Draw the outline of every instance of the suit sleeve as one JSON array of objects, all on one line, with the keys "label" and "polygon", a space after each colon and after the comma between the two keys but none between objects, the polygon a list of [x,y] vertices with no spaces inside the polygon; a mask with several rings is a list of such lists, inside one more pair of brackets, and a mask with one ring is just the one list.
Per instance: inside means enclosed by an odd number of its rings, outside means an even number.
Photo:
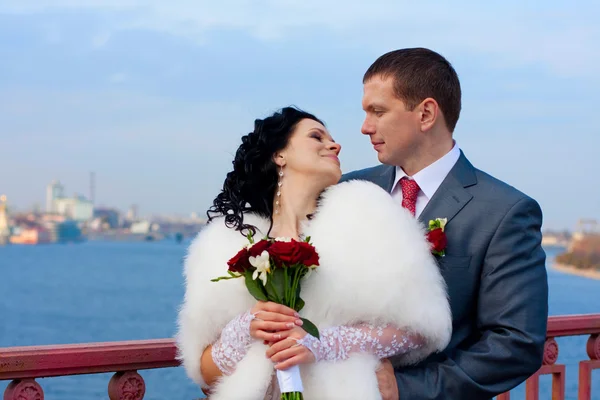
[{"label": "suit sleeve", "polygon": [[401,400],[450,399],[489,399],[518,385],[539,369],[542,362],[544,344],[546,336],[548,309],[548,290],[544,251],[541,246],[541,233],[542,213],[538,204],[530,198],[523,198],[514,205],[503,218],[490,242],[484,261],[478,297],[478,304],[475,321],[479,334],[471,343],[457,348],[451,355],[440,354],[414,367],[396,370],[396,376]]}]

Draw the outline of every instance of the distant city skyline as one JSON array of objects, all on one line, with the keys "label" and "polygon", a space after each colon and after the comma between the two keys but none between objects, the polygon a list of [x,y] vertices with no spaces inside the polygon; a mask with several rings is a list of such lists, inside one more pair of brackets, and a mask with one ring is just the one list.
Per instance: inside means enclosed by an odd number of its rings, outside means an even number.
[{"label": "distant city skyline", "polygon": [[0,5],[0,41],[3,47],[0,68],[0,194],[7,194],[9,203],[23,209],[37,204],[44,209],[46,185],[58,178],[65,187],[67,197],[76,192],[90,197],[90,172],[95,172],[95,204],[125,210],[137,203],[141,214],[203,215],[222,185],[241,136],[252,129],[254,119],[264,117],[278,108],[293,104],[322,117],[335,139],[342,144],[341,161],[344,172],[377,164],[376,154],[359,130],[365,113],[361,111],[362,74],[379,55],[395,48],[421,46],[438,51],[452,62],[460,76],[463,92],[463,109],[454,137],[474,165],[536,198],[544,212],[544,229],[575,229],[578,218],[600,218],[599,162],[600,130],[595,119],[599,93],[600,29],[596,20],[600,5],[590,0],[575,2],[521,2],[483,3],[471,1],[440,2],[423,10],[420,4],[403,1],[374,0],[369,4],[353,0],[340,3],[332,0],[275,2],[270,1],[223,3],[177,0],[167,3],[156,0],[91,0],[80,3],[64,0],[4,0]]}]

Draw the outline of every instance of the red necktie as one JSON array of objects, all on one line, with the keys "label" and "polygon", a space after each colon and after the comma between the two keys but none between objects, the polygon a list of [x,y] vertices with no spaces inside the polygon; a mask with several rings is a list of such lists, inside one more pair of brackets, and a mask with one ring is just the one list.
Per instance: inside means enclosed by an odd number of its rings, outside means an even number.
[{"label": "red necktie", "polygon": [[417,198],[420,188],[415,180],[408,179],[407,177],[403,177],[400,181],[402,192],[402,206],[411,212],[413,216],[416,214],[416,204]]}]

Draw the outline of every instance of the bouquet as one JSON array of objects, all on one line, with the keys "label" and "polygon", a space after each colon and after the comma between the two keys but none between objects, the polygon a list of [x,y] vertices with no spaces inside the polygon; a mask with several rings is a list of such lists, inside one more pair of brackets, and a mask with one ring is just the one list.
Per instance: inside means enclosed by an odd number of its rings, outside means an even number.
[{"label": "bouquet", "polygon": [[[269,301],[284,305],[298,312],[303,308],[305,303],[300,296],[300,280],[319,265],[319,256],[308,237],[303,242],[288,238],[264,239],[254,243],[253,234],[247,234],[249,243],[228,261],[228,276],[212,279],[213,282],[228,279],[243,278],[250,294],[259,301]],[[283,400],[301,400],[303,390],[299,366],[295,366],[283,371],[277,371],[277,376]],[[302,326],[305,331],[315,337],[319,338],[319,333],[317,327],[307,319],[301,318],[303,322]]]}]

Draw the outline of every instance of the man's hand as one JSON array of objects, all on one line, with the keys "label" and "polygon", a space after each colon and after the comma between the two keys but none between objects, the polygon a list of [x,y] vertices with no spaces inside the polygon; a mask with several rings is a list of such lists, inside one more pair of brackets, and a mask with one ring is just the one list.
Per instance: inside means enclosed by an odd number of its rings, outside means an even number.
[{"label": "man's hand", "polygon": [[399,400],[399,396],[398,387],[393,367],[391,363],[388,359],[384,359],[376,372],[378,383],[379,390],[383,400]]}]

